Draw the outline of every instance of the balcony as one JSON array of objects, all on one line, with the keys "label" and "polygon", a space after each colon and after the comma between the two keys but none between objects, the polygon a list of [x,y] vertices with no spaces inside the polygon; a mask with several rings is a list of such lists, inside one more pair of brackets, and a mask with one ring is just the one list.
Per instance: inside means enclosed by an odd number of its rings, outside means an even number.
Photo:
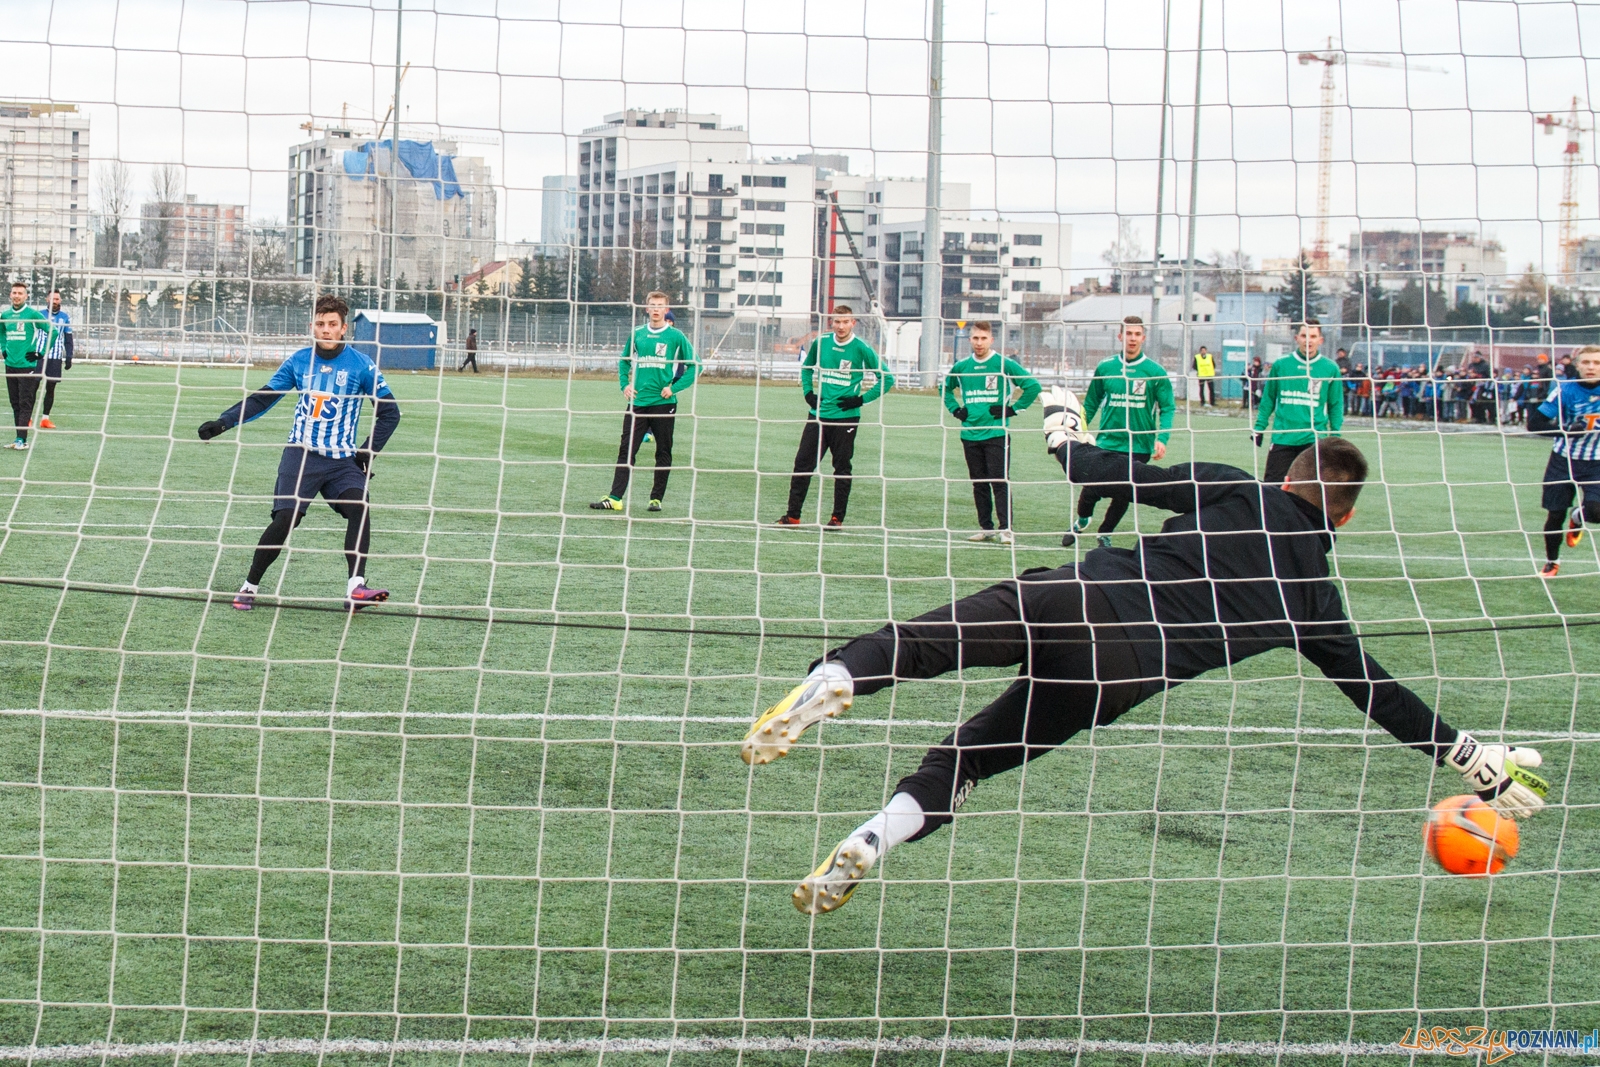
[{"label": "balcony", "polygon": [[697,221],[736,221],[738,217],[736,212],[728,213],[701,213],[697,212],[692,217]]},{"label": "balcony", "polygon": [[715,188],[706,186],[706,188],[686,190],[689,195],[701,197],[735,197],[739,195],[738,190],[731,187]]}]

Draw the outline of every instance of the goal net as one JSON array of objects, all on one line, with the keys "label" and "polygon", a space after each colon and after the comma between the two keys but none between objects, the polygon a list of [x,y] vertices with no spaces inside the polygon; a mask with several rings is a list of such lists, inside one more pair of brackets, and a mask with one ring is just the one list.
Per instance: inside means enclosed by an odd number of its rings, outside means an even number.
[{"label": "goal net", "polygon": [[[1506,1053],[1580,1054],[1600,1018],[1595,537],[1581,534],[1582,473],[1545,485],[1552,442],[1528,422],[1600,332],[1600,219],[1588,71],[1596,26],[1589,8],[1555,4],[884,3],[535,5],[37,1],[0,20],[9,390],[19,440],[0,474],[0,1059],[43,1061],[212,1055],[614,1062],[1048,1062]],[[1372,723],[1306,660],[1282,649],[1200,676],[975,789],[948,827],[889,852],[837,913],[806,917],[789,895],[948,733],[1001,694],[1016,672],[975,667],[865,695],[768,766],[740,762],[744,732],[832,647],[1022,574],[1150,545],[1167,513],[1106,500],[1074,531],[1084,498],[1045,451],[1034,384],[1086,391],[1103,361],[1137,358],[1126,317],[1141,319],[1148,370],[1118,408],[1171,419],[1158,465],[1205,460],[1265,475],[1273,441],[1253,441],[1265,377],[1319,318],[1331,418],[1370,460],[1371,479],[1328,564],[1368,652],[1458,728],[1540,749],[1552,791],[1501,874],[1447,875],[1422,847],[1428,808],[1466,788]],[[259,564],[291,433],[321,443],[326,481],[278,557]],[[357,431],[341,421],[364,391],[392,398],[401,419],[372,465],[367,513],[342,454],[381,429],[368,403]],[[336,382],[307,355],[318,298],[351,309]],[[949,376],[985,331],[1019,374]],[[291,393],[275,407],[196,432],[272,380]],[[665,293],[676,333],[649,332],[652,292]],[[385,384],[363,383],[357,352],[378,359]]]}]

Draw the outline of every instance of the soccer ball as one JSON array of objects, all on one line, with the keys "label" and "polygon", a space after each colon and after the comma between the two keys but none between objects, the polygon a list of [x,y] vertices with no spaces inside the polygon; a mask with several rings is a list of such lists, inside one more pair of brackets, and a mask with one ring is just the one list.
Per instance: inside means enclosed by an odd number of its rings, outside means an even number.
[{"label": "soccer ball", "polygon": [[1424,840],[1428,853],[1444,869],[1455,874],[1477,877],[1500,872],[1518,852],[1520,842],[1519,829],[1515,820],[1499,813],[1475,795],[1467,794],[1442,800],[1434,806],[1424,826]]}]

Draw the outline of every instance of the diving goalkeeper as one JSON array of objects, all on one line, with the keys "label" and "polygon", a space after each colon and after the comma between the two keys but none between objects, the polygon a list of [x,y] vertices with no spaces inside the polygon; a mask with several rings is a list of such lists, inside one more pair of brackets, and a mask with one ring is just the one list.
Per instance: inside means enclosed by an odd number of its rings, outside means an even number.
[{"label": "diving goalkeeper", "polygon": [[[270,523],[260,538],[246,580],[232,602],[237,610],[251,610],[268,567],[279,557],[291,530],[301,523],[313,499],[320,494],[334,511],[347,520],[345,543],[348,577],[346,608],[354,610],[388,599],[388,590],[368,588],[363,575],[370,550],[370,509],[367,489],[372,457],[384,447],[398,425],[401,411],[374,361],[343,343],[349,312],[346,302],[334,296],[321,296],[316,302],[313,321],[314,345],[291,354],[263,387],[198,428],[200,440],[209,440],[242,423],[261,417],[292,389],[299,392],[290,435],[279,464]],[[366,398],[374,403],[376,427],[369,440],[356,444],[360,415]]]},{"label": "diving goalkeeper", "polygon": [[[904,623],[891,624],[829,653],[804,682],[754,724],[741,752],[748,763],[764,763],[785,754],[809,725],[847,710],[854,696],[876,692],[902,679],[931,678],[959,668],[1021,666],[1017,682],[926,754],[918,770],[900,781],[889,805],[843,840],[792,895],[797,909],[812,915],[837,909],[887,850],[946,825],[978,782],[1042,755],[1084,729],[1109,723],[1145,700],[1198,675],[1276,648],[1295,648],[1337,685],[1354,704],[1400,741],[1463,775],[1470,789],[1507,816],[1529,816],[1541,808],[1549,785],[1531,771],[1542,762],[1537,751],[1481,742],[1453,728],[1366,654],[1352,632],[1327,564],[1335,529],[1350,519],[1368,467],[1357,447],[1327,436],[1297,457],[1282,485],[1265,485],[1231,466],[1196,462],[1167,469],[1136,462],[1131,467],[1134,501],[1176,513],[1136,551],[1102,548],[1089,552],[1079,565],[1025,574]],[[1129,457],[1093,446],[1075,395],[1058,387],[1044,409],[1048,446],[1074,483],[1108,482],[1129,476]]]}]

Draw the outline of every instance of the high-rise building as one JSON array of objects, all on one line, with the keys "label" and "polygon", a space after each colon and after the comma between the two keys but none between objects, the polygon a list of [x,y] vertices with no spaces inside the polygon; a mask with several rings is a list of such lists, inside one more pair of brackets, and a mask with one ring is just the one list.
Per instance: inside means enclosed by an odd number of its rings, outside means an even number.
[{"label": "high-rise building", "polygon": [[542,190],[541,221],[541,244],[552,250],[574,245],[577,229],[578,189],[578,177],[574,175],[544,176]]},{"label": "high-rise building", "polygon": [[247,254],[249,234],[246,205],[200,203],[194,194],[188,194],[182,202],[146,202],[141,207],[140,231],[143,245],[150,265],[160,269],[212,273],[236,271],[242,267]]},{"label": "high-rise building", "polygon": [[1488,289],[1503,282],[1507,272],[1502,246],[1496,241],[1472,232],[1387,230],[1352,233],[1349,245],[1350,270],[1377,277],[1384,288],[1400,288],[1408,281],[1441,286],[1452,306],[1465,302],[1483,303]]},{"label": "high-rise building", "polygon": [[482,158],[458,156],[455,141],[401,140],[398,156],[391,152],[391,142],[359,138],[348,128],[334,127],[291,149],[289,159],[288,237],[291,268],[300,275],[353,277],[358,269],[365,278],[387,285],[392,258],[394,278],[416,289],[442,289],[494,258],[497,217],[497,195],[488,166]]},{"label": "high-rise building", "polygon": [[28,266],[49,261],[69,269],[92,264],[92,230],[89,219],[89,118],[73,104],[34,102],[0,102],[0,136],[4,136],[3,223],[0,239],[4,244],[9,266]]}]

